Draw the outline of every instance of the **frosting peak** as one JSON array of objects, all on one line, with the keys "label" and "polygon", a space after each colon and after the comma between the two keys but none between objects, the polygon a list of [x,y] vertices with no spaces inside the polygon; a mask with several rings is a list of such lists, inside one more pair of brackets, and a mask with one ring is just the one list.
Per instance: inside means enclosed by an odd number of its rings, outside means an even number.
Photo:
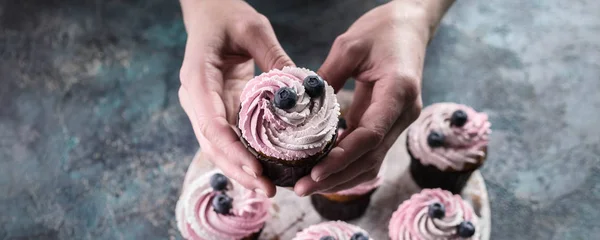
[{"label": "frosting peak", "polygon": [[[352,225],[342,221],[330,221],[311,226],[298,233],[292,240],[318,240],[323,237],[328,236],[332,237],[337,240],[350,240],[353,235],[357,233],[361,233],[366,236],[368,236],[367,232],[359,227]],[[373,240],[370,237],[369,240]]]},{"label": "frosting peak", "polygon": [[[424,109],[419,117],[410,127],[408,131],[408,144],[409,150],[413,157],[420,160],[423,165],[433,165],[442,171],[450,168],[456,170],[463,170],[465,164],[477,164],[485,158],[486,154],[484,148],[488,145],[491,124],[488,120],[487,114],[478,112],[471,108],[465,105],[453,103],[436,103]],[[460,114],[463,119],[458,126],[452,123],[452,115],[458,111],[463,111]]]},{"label": "frosting peak", "polygon": [[[299,160],[319,153],[332,140],[336,130],[340,109],[333,88],[325,82],[324,93],[319,97],[311,98],[303,85],[303,80],[310,75],[316,75],[316,73],[303,68],[285,67],[281,70],[275,69],[251,79],[246,85],[241,95],[241,108],[239,114],[239,127],[244,138],[252,148],[265,155],[284,160]],[[286,110],[275,107],[273,103],[276,92],[283,87],[292,88],[297,95],[296,105]]]},{"label": "frosting peak", "polygon": [[232,209],[229,214],[225,215],[217,213],[210,204],[217,193],[210,187],[210,177],[216,173],[221,173],[217,170],[213,170],[192,181],[181,196],[177,203],[176,210],[177,225],[183,237],[189,240],[238,240],[251,235],[261,230],[265,222],[270,216],[268,211],[271,205],[270,199],[247,189],[233,181],[230,188],[225,193],[233,199]]},{"label": "frosting peak", "polygon": [[[422,240],[437,239],[441,240],[462,239],[470,239],[475,240],[480,238],[480,231],[478,223],[478,218],[475,214],[471,206],[458,195],[454,195],[448,191],[437,189],[424,189],[419,193],[412,195],[410,199],[403,202],[393,214],[389,226],[389,235],[392,240]],[[462,238],[458,236],[457,229],[460,224],[466,221],[471,222],[475,228],[475,234],[469,238]],[[440,218],[432,218],[429,214],[429,206],[436,203],[443,205],[445,209],[445,214]]]}]

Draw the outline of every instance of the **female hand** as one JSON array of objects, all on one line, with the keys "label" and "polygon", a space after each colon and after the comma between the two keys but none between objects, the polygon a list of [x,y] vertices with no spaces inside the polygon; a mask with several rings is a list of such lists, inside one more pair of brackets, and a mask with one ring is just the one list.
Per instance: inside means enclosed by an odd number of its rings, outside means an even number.
[{"label": "female hand", "polygon": [[338,91],[349,77],[356,78],[356,87],[353,101],[346,116],[348,128],[341,137],[339,143],[324,160],[314,167],[310,175],[299,180],[295,186],[296,194],[303,196],[317,192],[334,192],[349,188],[376,177],[385,155],[397,138],[419,115],[422,105],[420,89],[426,47],[441,17],[453,1],[428,1],[398,0],[380,6],[370,11],[357,20],[348,30],[336,39],[327,58],[318,72],[325,79]]},{"label": "female hand", "polygon": [[181,86],[179,90],[180,103],[191,121],[196,136],[207,159],[211,161],[227,175],[249,189],[271,196],[275,196],[275,187],[270,180],[261,175],[262,171],[261,165],[248,151],[240,141],[238,136],[234,130],[240,103],[239,98],[245,83],[254,76],[254,62],[264,71],[285,66],[293,66],[294,64],[281,47],[267,18],[257,12],[244,1],[234,0],[181,0],[184,19],[188,36],[184,58],[180,73]]}]

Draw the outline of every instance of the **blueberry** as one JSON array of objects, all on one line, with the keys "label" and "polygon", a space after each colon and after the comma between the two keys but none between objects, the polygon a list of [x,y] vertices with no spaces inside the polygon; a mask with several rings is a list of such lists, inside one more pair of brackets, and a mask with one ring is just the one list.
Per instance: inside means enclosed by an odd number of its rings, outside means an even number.
[{"label": "blueberry", "polygon": [[443,204],[439,203],[436,202],[429,205],[428,211],[428,215],[432,218],[442,219],[445,215],[445,207]]},{"label": "blueberry", "polygon": [[222,174],[218,173],[215,174],[210,177],[210,186],[216,191],[222,191],[226,189],[228,184],[228,178]]},{"label": "blueberry", "polygon": [[445,137],[443,134],[435,131],[432,131],[428,136],[427,141],[429,146],[432,147],[439,147],[443,146]]},{"label": "blueberry", "polygon": [[213,199],[212,202],[212,206],[214,209],[214,211],[220,214],[225,214],[223,215],[229,214],[232,207],[232,203],[233,199],[224,193],[220,192],[220,193],[216,194]]},{"label": "blueberry", "polygon": [[359,232],[358,232],[354,234],[353,234],[350,240],[369,240],[369,237],[363,233]]},{"label": "blueberry", "polygon": [[460,127],[464,126],[468,119],[467,113],[462,110],[456,110],[452,115],[450,120],[451,126],[455,126]]},{"label": "blueberry", "polygon": [[274,104],[277,108],[284,109],[284,110],[293,108],[296,104],[297,99],[297,95],[294,89],[287,87],[282,87],[275,93]]},{"label": "blueberry", "polygon": [[330,236],[324,236],[319,239],[320,240],[336,240],[334,237]]},{"label": "blueberry", "polygon": [[346,129],[347,129],[347,124],[345,119],[341,117],[340,116],[338,123],[337,128]]},{"label": "blueberry", "polygon": [[457,235],[460,237],[464,238],[468,238],[474,235],[475,233],[475,228],[473,224],[469,221],[462,221],[457,227]]},{"label": "blueberry", "polygon": [[303,84],[305,88],[306,93],[312,98],[319,97],[323,94],[325,86],[323,79],[316,75],[309,75],[304,79]]}]

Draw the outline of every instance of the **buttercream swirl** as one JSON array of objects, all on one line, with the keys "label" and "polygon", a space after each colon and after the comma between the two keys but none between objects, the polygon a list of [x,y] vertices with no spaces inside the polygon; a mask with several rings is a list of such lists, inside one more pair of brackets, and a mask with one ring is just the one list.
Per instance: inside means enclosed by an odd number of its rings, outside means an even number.
[{"label": "buttercream swirl", "polygon": [[[322,96],[313,99],[307,94],[303,85],[304,78],[315,73],[303,68],[285,67],[281,70],[275,69],[251,79],[246,85],[241,95],[241,109],[239,113],[239,125],[242,135],[251,147],[265,155],[284,160],[299,160],[316,154],[323,150],[328,143],[332,140],[336,130],[340,109],[333,88],[325,82],[325,90]],[[272,103],[275,93],[282,87],[288,87],[294,89],[297,94],[297,102],[293,108],[286,110],[275,107]]]},{"label": "buttercream swirl", "polygon": [[[470,221],[475,227],[475,234],[468,239],[476,240],[480,238],[480,232],[478,218],[475,214],[471,206],[458,195],[454,195],[448,191],[437,189],[424,189],[419,193],[412,195],[411,198],[403,202],[393,214],[389,224],[389,235],[392,240],[438,240],[465,239],[457,236],[457,226],[464,221]],[[428,215],[429,205],[434,203],[442,203],[445,207],[445,215],[442,219],[432,218]]]},{"label": "buttercream swirl", "polygon": [[181,196],[177,203],[176,210],[177,225],[183,237],[189,240],[238,240],[251,235],[261,230],[264,225],[266,220],[270,218],[269,209],[271,205],[270,199],[247,189],[230,179],[230,185],[225,193],[233,199],[231,212],[227,215],[220,214],[214,211],[211,203],[213,198],[216,194],[210,186],[210,178],[214,173],[222,173],[216,169],[203,175],[192,181]]},{"label": "buttercream swirl", "polygon": [[[411,125],[408,131],[408,145],[410,153],[424,165],[433,165],[442,171],[450,168],[456,170],[462,170],[466,163],[477,164],[485,158],[486,153],[484,150],[488,143],[491,132],[491,124],[488,120],[487,114],[477,112],[473,109],[465,105],[453,103],[436,103],[422,110],[421,114],[417,120]],[[458,110],[463,110],[467,115],[467,121],[462,127],[452,126],[450,123],[451,115]],[[444,145],[440,147],[432,147],[428,144],[427,137],[433,130],[444,135]]]},{"label": "buttercream swirl", "polygon": [[[298,233],[292,240],[319,240],[321,237],[330,236],[337,240],[350,240],[352,236],[356,233],[362,233],[366,236],[368,236],[367,231],[358,227],[347,223],[342,221],[330,221],[311,226]],[[373,238],[368,238],[371,240]]]}]

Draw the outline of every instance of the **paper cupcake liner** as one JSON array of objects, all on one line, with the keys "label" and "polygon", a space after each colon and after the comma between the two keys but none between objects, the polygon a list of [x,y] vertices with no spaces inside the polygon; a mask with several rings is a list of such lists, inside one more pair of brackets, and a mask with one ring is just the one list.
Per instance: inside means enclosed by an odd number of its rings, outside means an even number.
[{"label": "paper cupcake liner", "polygon": [[[451,192],[454,194],[460,194],[463,188],[464,188],[472,173],[482,165],[485,159],[483,159],[477,164],[470,164],[467,169],[461,171],[451,170],[443,171],[432,165],[423,165],[420,160],[415,158],[410,151],[407,139],[406,144],[408,154],[409,153],[411,161],[409,167],[412,178],[419,187],[424,188],[440,188]],[[483,150],[487,153],[487,148]]]},{"label": "paper cupcake liner", "polygon": [[262,174],[271,180],[276,186],[287,187],[293,187],[298,180],[303,177],[310,174],[313,167],[331,151],[337,139],[337,133],[334,134],[332,139],[325,147],[322,151],[312,156],[302,159],[292,161],[274,158],[274,157],[267,156],[257,151],[251,147],[243,137],[240,137],[241,141],[246,147],[256,158],[261,163],[263,170]]},{"label": "paper cupcake liner", "polygon": [[242,239],[243,240],[259,240],[259,238],[263,230],[263,229],[262,227],[259,231],[249,236]]},{"label": "paper cupcake liner", "polygon": [[359,218],[364,215],[370,203],[371,197],[376,189],[374,189],[369,192],[353,199],[349,201],[340,202],[338,201],[334,201],[322,195],[318,194],[311,195],[311,201],[314,208],[323,218],[330,220],[339,220],[348,221],[353,220]]}]

